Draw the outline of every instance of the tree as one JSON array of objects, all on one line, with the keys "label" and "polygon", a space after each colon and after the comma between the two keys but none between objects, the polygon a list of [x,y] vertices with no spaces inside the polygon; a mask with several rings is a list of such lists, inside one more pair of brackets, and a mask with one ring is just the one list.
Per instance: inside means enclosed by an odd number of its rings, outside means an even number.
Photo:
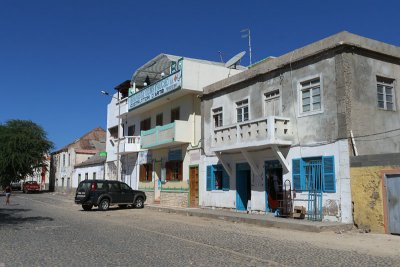
[{"label": "tree", "polygon": [[3,186],[7,185],[11,182],[23,179],[28,175],[32,175],[35,169],[35,168],[43,166],[45,158],[44,157],[53,147],[53,143],[47,139],[47,134],[42,127],[29,120],[9,120],[4,124],[0,124],[0,185]]}]

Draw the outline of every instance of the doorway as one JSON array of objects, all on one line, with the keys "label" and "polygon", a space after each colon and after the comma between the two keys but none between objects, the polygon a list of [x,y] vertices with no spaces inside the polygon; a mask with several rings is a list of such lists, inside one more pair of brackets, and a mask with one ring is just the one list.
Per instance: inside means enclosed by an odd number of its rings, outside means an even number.
[{"label": "doorway", "polygon": [[266,211],[273,211],[278,208],[282,208],[281,205],[283,201],[283,181],[282,177],[283,175],[283,171],[282,166],[278,160],[265,161],[265,182],[266,204]]},{"label": "doorway", "polygon": [[195,167],[190,167],[189,171],[190,189],[189,195],[190,201],[190,207],[198,207],[199,199],[199,185],[198,170],[198,166],[193,166]]},{"label": "doorway", "polygon": [[251,172],[250,167],[248,163],[239,163],[237,164],[236,165],[236,209],[240,211],[246,211],[251,200]]},{"label": "doorway", "polygon": [[399,201],[400,197],[400,174],[390,174],[392,175],[386,174],[386,198],[387,208],[388,228],[388,232],[392,234],[400,235],[400,205]]}]

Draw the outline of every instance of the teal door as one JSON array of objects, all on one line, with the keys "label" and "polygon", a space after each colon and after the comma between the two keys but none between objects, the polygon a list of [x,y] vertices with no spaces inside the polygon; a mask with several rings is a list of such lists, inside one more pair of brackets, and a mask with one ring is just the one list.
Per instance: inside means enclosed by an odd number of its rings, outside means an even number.
[{"label": "teal door", "polygon": [[240,163],[236,165],[236,209],[240,211],[244,211],[247,210],[248,201],[250,201],[251,197],[251,175],[250,166],[246,163]]}]

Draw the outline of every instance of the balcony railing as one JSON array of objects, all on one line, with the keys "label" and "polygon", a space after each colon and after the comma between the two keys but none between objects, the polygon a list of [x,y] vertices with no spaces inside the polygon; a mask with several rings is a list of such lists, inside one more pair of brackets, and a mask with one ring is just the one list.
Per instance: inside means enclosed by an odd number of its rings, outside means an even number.
[{"label": "balcony railing", "polygon": [[124,154],[138,152],[140,151],[140,143],[141,137],[139,136],[126,136],[122,138],[121,137],[119,145],[120,147],[119,152],[121,153],[119,154]]},{"label": "balcony railing", "polygon": [[145,131],[141,131],[141,145],[142,149],[152,149],[159,148],[181,143],[188,143],[192,141],[192,139],[194,128],[193,123],[186,121],[180,121],[176,121],[166,125],[160,126],[156,126],[155,128]]},{"label": "balcony railing", "polygon": [[263,118],[239,123],[232,125],[215,128],[212,133],[211,151],[218,151],[231,150],[249,147],[254,147],[278,144],[276,145],[290,145],[293,136],[290,124],[290,120],[289,118],[273,116],[269,116]]}]

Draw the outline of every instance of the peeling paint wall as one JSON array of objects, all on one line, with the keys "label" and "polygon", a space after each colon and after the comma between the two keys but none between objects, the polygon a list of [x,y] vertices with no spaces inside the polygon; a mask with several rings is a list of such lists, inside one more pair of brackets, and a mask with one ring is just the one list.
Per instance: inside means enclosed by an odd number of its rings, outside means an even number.
[{"label": "peeling paint wall", "polygon": [[364,167],[351,167],[351,188],[353,204],[353,212],[354,222],[357,227],[363,229],[367,229],[377,233],[385,233],[384,210],[384,198],[382,188],[382,171],[398,169],[398,166],[368,166]]}]

